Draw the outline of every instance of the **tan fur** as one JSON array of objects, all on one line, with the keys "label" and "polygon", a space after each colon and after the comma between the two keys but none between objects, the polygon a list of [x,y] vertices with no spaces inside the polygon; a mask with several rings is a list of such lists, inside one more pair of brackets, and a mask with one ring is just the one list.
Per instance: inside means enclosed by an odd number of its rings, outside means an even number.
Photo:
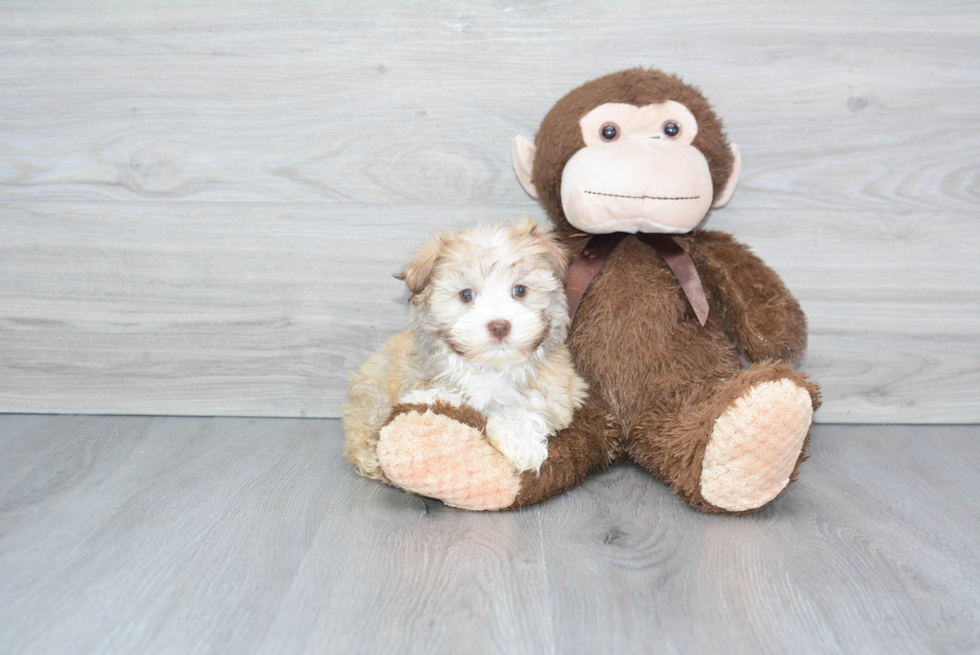
[{"label": "tan fur", "polygon": [[398,374],[410,365],[406,355],[413,345],[410,333],[402,332],[394,336],[376,353],[365,362],[350,378],[348,400],[342,409],[346,437],[344,455],[351,463],[355,464],[362,475],[387,482],[376,455],[378,432],[390,415],[401,394],[402,376]]},{"label": "tan fur", "polygon": [[[551,231],[526,218],[489,236],[488,230],[439,233],[421,247],[415,259],[399,275],[413,293],[409,329],[394,336],[351,377],[349,398],[342,411],[346,434],[345,457],[357,466],[361,475],[391,483],[378,460],[378,435],[397,407],[418,412],[426,405],[466,406],[470,381],[478,386],[481,376],[507,371],[520,394],[545,399],[538,410],[552,431],[567,427],[586,395],[586,385],[575,371],[565,340],[568,326],[567,308],[563,288],[568,256]],[[479,339],[469,339],[458,328],[462,307],[457,291],[488,275],[496,274],[526,282],[525,313],[538,317],[541,327],[513,344],[513,353],[484,352]],[[482,416],[491,418],[490,438],[493,443],[493,410],[485,409]],[[423,406],[398,404],[421,401]]]}]

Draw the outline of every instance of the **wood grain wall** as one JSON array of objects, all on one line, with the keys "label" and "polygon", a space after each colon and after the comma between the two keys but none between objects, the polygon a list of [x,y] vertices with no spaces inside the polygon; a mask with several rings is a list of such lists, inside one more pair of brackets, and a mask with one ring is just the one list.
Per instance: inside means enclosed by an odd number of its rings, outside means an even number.
[{"label": "wood grain wall", "polygon": [[781,274],[808,311],[812,335],[805,367],[825,388],[824,422],[980,422],[980,203],[980,6],[968,3],[675,3],[587,2],[308,3],[200,2],[6,2],[0,5],[0,412],[40,412],[337,416],[347,374],[405,321],[403,288],[391,276],[430,231],[527,214],[547,220],[514,179],[509,163],[510,141],[518,132],[532,138],[542,116],[561,95],[589,78],[643,64],[679,73],[709,96],[743,153],[743,179],[732,203],[708,222],[749,244]]}]

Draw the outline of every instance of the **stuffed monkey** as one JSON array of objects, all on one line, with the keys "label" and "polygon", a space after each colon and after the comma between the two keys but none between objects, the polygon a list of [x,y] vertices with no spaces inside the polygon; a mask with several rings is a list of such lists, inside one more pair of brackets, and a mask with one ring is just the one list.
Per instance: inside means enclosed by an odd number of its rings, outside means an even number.
[{"label": "stuffed monkey", "polygon": [[534,504],[573,486],[616,461],[631,460],[665,483],[684,501],[703,512],[752,513],[767,505],[794,480],[804,459],[814,412],[819,406],[819,387],[794,369],[806,345],[806,321],[801,308],[773,270],[726,233],[696,229],[711,208],[724,206],[733,195],[741,167],[738,148],[727,143],[722,124],[700,92],[671,74],[638,68],[615,73],[586,83],[561,99],[544,118],[534,144],[520,136],[513,143],[514,169],[523,188],[542,203],[573,258],[568,287],[570,311],[574,312],[568,343],[577,368],[590,386],[589,396],[569,427],[552,436],[541,472],[516,473],[487,442],[480,421],[438,408],[395,408],[377,439],[380,480],[466,509],[508,509]]}]

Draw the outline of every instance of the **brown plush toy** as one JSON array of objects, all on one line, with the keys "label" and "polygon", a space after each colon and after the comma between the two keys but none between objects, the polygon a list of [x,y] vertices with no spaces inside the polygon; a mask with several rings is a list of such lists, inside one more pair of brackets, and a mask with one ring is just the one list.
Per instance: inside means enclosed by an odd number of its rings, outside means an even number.
[{"label": "brown plush toy", "polygon": [[569,308],[575,314],[567,342],[579,372],[589,384],[590,394],[570,426],[550,438],[547,457],[539,472],[518,473],[485,441],[481,421],[435,407],[396,407],[378,438],[377,454],[386,482],[466,509],[505,509],[534,504],[571,487],[615,461],[632,460],[668,485],[686,502],[704,512],[750,513],[766,506],[794,479],[805,454],[813,414],[819,405],[819,388],[791,366],[800,359],[806,344],[806,321],[799,305],[775,273],[745,247],[725,233],[695,230],[710,209],[729,202],[741,170],[738,148],[727,143],[722,125],[699,90],[657,70],[631,69],[593,80],[563,97],[545,117],[534,143],[517,136],[512,153],[518,177],[527,192],[541,201],[574,258],[568,281]]}]

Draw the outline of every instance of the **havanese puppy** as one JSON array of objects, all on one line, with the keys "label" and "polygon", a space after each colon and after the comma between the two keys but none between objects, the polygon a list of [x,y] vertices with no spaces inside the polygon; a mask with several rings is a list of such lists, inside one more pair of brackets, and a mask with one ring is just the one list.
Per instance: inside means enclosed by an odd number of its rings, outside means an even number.
[{"label": "havanese puppy", "polygon": [[490,443],[519,471],[539,470],[548,455],[547,441],[550,434],[567,427],[586,396],[586,384],[576,373],[565,341],[569,323],[564,283],[569,257],[553,233],[526,217],[510,225],[480,226],[465,231],[437,233],[419,249],[415,259],[399,275],[411,292],[409,329],[394,336],[351,377],[349,398],[343,412],[346,435],[345,456],[367,477],[385,480],[376,455],[378,435],[396,404],[471,406],[486,418],[486,435]]}]

